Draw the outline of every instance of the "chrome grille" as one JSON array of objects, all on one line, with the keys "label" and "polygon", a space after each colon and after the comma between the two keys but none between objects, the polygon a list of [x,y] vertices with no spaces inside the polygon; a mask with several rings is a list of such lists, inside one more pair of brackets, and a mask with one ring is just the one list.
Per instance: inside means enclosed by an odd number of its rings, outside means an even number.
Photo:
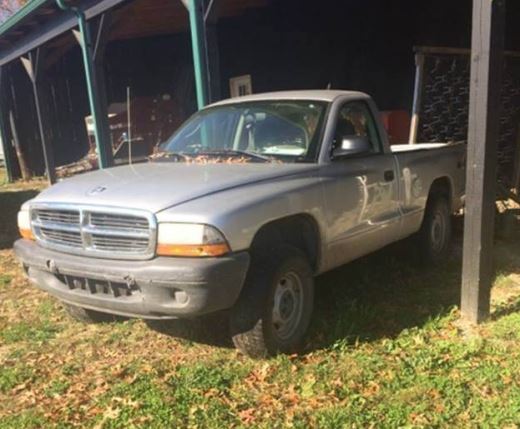
[{"label": "chrome grille", "polygon": [[96,227],[120,229],[131,229],[135,230],[148,231],[149,227],[149,223],[147,219],[134,216],[128,216],[100,213],[91,213],[90,218],[90,224]]},{"label": "chrome grille", "polygon": [[34,205],[31,209],[31,217],[33,230],[37,239],[44,247],[67,252],[116,259],[148,259],[154,256],[156,237],[156,225],[155,218],[151,213],[135,210],[123,210],[93,206],[68,206],[47,204],[43,206]]},{"label": "chrome grille", "polygon": [[147,249],[148,245],[148,238],[126,237],[109,237],[102,235],[96,234],[92,234],[91,239],[93,248],[109,251],[113,251],[124,250],[130,251],[134,250],[137,251],[141,250],[143,251]]},{"label": "chrome grille", "polygon": [[65,243],[72,246],[82,248],[82,238],[80,232],[63,231],[55,229],[43,227],[40,227],[40,232],[43,237],[47,240],[58,244]]},{"label": "chrome grille", "polygon": [[38,219],[43,222],[57,223],[70,224],[79,224],[79,212],[71,210],[38,210],[37,213]]}]

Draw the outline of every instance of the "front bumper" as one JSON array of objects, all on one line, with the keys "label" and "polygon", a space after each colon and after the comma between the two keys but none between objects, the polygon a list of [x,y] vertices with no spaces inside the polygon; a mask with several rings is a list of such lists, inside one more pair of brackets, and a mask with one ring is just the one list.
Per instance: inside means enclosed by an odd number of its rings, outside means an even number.
[{"label": "front bumper", "polygon": [[92,258],[66,254],[42,248],[32,241],[21,239],[14,244],[15,253],[22,263],[30,280],[40,288],[67,303],[102,312],[126,316],[154,319],[190,317],[230,308],[238,298],[249,266],[249,255],[246,251],[225,257],[213,258],[174,258],[160,257],[146,261],[120,261]]}]

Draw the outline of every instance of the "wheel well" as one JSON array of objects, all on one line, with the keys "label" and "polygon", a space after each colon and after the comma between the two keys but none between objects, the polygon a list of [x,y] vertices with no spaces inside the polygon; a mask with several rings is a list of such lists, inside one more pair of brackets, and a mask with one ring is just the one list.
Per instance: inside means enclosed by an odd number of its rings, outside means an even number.
[{"label": "wheel well", "polygon": [[307,257],[309,262],[314,270],[317,270],[320,256],[320,236],[318,224],[312,216],[305,214],[299,214],[269,222],[261,227],[254,237],[250,250],[253,255],[256,251],[268,249],[273,246],[280,244],[288,244],[297,248],[303,252]]},{"label": "wheel well", "polygon": [[430,188],[428,199],[429,200],[434,196],[443,196],[447,198],[449,204],[451,208],[452,204],[452,188],[450,179],[447,177],[442,177],[434,180]]}]

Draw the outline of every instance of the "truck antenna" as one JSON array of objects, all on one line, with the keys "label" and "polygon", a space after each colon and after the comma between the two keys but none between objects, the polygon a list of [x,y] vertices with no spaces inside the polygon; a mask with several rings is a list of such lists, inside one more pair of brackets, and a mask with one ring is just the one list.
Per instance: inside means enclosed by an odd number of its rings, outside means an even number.
[{"label": "truck antenna", "polygon": [[132,165],[132,143],[131,126],[130,95],[130,86],[127,86],[127,120],[128,132],[127,136],[128,140],[128,149],[129,165]]}]

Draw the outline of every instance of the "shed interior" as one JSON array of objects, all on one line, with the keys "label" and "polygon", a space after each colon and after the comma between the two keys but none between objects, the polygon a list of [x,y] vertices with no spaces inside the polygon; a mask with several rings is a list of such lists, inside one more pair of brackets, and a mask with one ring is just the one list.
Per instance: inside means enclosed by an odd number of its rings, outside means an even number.
[{"label": "shed interior", "polygon": [[[414,46],[428,46],[469,48],[471,39],[471,0],[450,1],[404,0],[397,2],[378,0],[351,1],[327,0],[320,2],[289,0],[216,0],[206,2],[212,6],[206,29],[209,48],[209,70],[211,78],[211,100],[231,97],[233,79],[242,77],[253,92],[299,89],[326,88],[360,90],[372,95],[382,110],[411,112],[413,98],[415,71]],[[110,24],[103,66],[110,121],[112,144],[115,152],[128,136],[127,106],[130,105],[130,132],[136,148],[141,144],[143,154],[149,153],[197,109],[188,12],[181,0],[127,0],[110,9]],[[86,120],[90,113],[81,49],[73,32],[65,31],[45,43],[42,80],[46,115],[45,132],[52,146],[56,166],[66,165],[85,157],[93,145]],[[50,27],[58,28],[67,16],[53,1],[40,1],[41,5],[34,13],[0,36],[0,56],[15,56],[2,67],[6,67],[6,97],[2,111],[10,143],[16,139],[31,174],[42,175],[45,169],[31,81],[13,47],[31,38],[34,33]],[[520,52],[520,32],[514,30],[520,16],[520,3],[507,1],[506,49]],[[13,163],[13,173],[17,178],[21,175],[19,163]],[[520,123],[520,111],[515,111],[517,130]],[[119,148],[123,161],[129,152]],[[93,7],[99,2],[91,0],[86,2]],[[15,147],[8,145],[15,160]]]}]

